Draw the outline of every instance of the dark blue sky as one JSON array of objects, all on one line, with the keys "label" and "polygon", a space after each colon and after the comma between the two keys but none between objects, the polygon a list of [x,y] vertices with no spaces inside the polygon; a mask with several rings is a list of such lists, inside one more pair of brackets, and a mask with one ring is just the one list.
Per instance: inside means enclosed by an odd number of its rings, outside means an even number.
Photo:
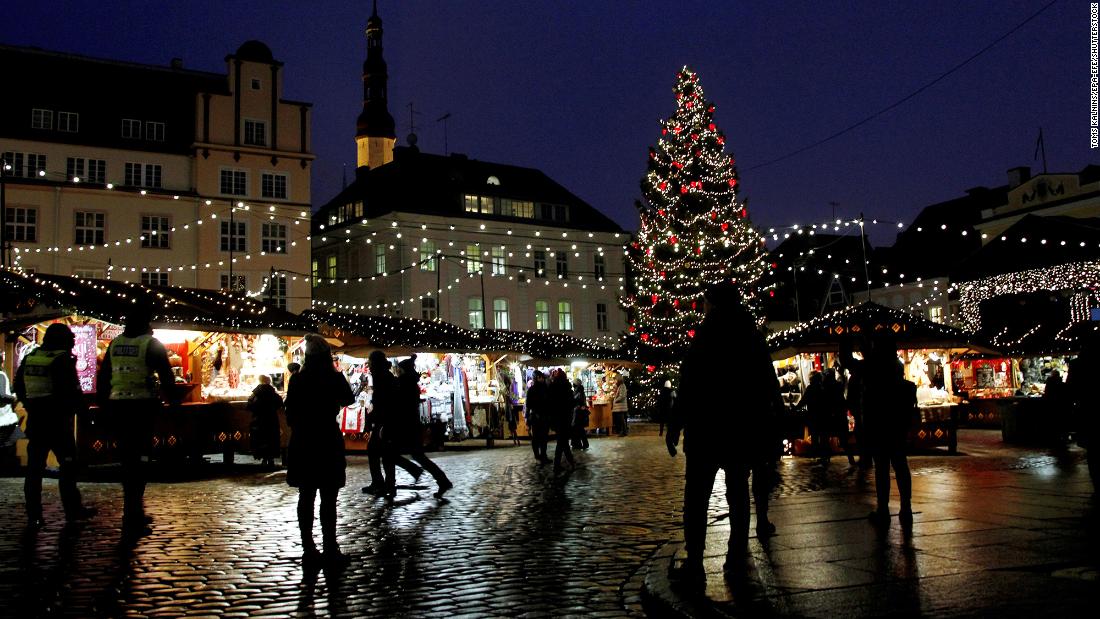
[{"label": "dark blue sky", "polygon": [[[973,54],[1046,4],[1047,0],[987,2],[647,2],[618,0],[486,1],[381,0],[392,109],[402,144],[409,130],[408,102],[415,102],[421,149],[443,152],[442,114],[450,111],[449,148],[475,158],[538,167],[629,229],[638,227],[635,209],[648,146],[657,142],[657,120],[673,112],[672,85],[681,64],[695,67],[738,162],[753,221],[763,227],[826,219],[837,201],[840,213],[909,221],[923,205],[955,197],[971,186],[1004,184],[1006,168],[1031,164],[1038,127],[1043,126],[1050,171],[1076,171],[1099,158],[1088,147],[1088,1],[1063,0],[972,63],[902,106],[820,147],[774,165],[751,169],[839,130],[896,101]],[[55,2],[11,0],[0,23],[0,42],[157,64],[181,56],[188,68],[223,71],[223,58],[247,39],[262,39],[286,65],[284,96],[315,103],[313,201],[319,206],[339,190],[344,163],[353,174],[355,119],[361,104],[360,67],[365,55],[364,29],[370,2],[233,0]],[[870,229],[876,244],[889,243],[897,230],[883,226]]]}]

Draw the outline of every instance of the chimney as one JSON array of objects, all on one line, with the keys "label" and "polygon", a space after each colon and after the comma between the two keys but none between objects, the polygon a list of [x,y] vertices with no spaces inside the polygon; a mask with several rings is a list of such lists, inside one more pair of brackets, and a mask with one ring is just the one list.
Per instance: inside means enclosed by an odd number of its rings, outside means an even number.
[{"label": "chimney", "polygon": [[1013,167],[1007,171],[1008,177],[1008,187],[1010,190],[1015,188],[1026,182],[1030,179],[1030,168],[1027,166]]},{"label": "chimney", "polygon": [[183,68],[183,59],[177,57],[171,59],[170,64],[170,68],[178,70]]}]

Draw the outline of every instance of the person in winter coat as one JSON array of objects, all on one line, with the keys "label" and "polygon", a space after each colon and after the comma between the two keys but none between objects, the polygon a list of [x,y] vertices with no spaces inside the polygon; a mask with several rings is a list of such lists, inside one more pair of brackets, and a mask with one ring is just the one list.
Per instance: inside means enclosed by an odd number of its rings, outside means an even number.
[{"label": "person in winter coat", "polygon": [[573,391],[565,374],[560,368],[555,368],[551,373],[551,377],[548,392],[549,407],[557,440],[555,449],[554,464],[555,476],[562,471],[562,462],[563,456],[567,460],[571,469],[576,467],[570,445],[570,440],[573,430],[573,422],[574,400]]},{"label": "person in winter coat", "polygon": [[627,416],[629,411],[629,404],[628,391],[625,382],[621,376],[617,376],[613,396],[612,407],[613,429],[619,436],[627,436],[629,433],[629,428]]},{"label": "person in winter coat", "polygon": [[[344,376],[334,367],[329,346],[322,337],[312,334],[306,336],[304,361],[301,371],[291,377],[285,402],[287,418],[291,433],[288,449],[287,484],[299,490],[297,513],[303,548],[303,565],[310,567],[323,561],[339,566],[347,563],[347,557],[341,553],[336,536],[336,503],[339,491],[346,483],[346,462],[343,435],[336,420],[341,408],[354,402],[350,386]],[[318,492],[321,500],[320,515],[324,554],[319,553],[312,534],[314,506]]]},{"label": "person in winter coat", "polygon": [[[707,510],[717,470],[725,470],[726,494],[731,513],[728,567],[736,567],[746,553],[750,518],[747,481],[751,470],[757,511],[757,534],[762,537],[775,532],[767,516],[768,497],[773,479],[767,467],[777,459],[780,449],[778,415],[782,408],[778,381],[764,340],[751,314],[744,306],[737,288],[729,284],[719,284],[708,289],[705,298],[706,314],[681,365],[680,387],[665,439],[669,454],[675,457],[681,431],[685,434],[684,450],[687,457],[683,518],[687,556],[683,572],[694,579],[701,576],[707,524]],[[714,409],[712,372],[714,367],[725,367],[723,388],[738,394],[731,409]],[[730,355],[729,350],[737,350],[738,354]]]},{"label": "person in winter coat", "polygon": [[657,416],[656,420],[659,425],[659,436],[663,436],[666,423],[671,414],[673,408],[676,395],[670,380],[667,380],[659,387],[657,399]]},{"label": "person in winter coat", "polygon": [[573,434],[572,447],[575,449],[587,450],[589,447],[589,441],[587,435],[587,428],[590,417],[590,410],[588,404],[587,397],[583,385],[579,379],[573,380]]},{"label": "person in winter coat", "polygon": [[259,375],[259,384],[253,391],[247,403],[247,408],[252,414],[252,420],[250,425],[251,445],[254,457],[261,460],[263,466],[275,466],[275,458],[281,457],[281,431],[278,414],[278,410],[283,407],[283,399],[271,384],[270,375]]},{"label": "person in winter coat", "polygon": [[74,415],[86,410],[76,368],[76,359],[71,352],[75,343],[75,336],[68,326],[55,322],[47,328],[41,346],[26,356],[17,371],[14,387],[15,393],[27,410],[28,462],[24,488],[28,526],[33,529],[41,528],[44,524],[41,495],[43,474],[49,452],[54,451],[60,465],[59,490],[67,521],[85,520],[95,514],[94,508],[83,506],[76,479],[77,470],[76,447],[73,432]]},{"label": "person in winter coat", "polygon": [[[403,422],[397,381],[391,370],[392,365],[382,350],[375,350],[369,355],[368,362],[372,384],[371,412],[368,417],[368,423],[371,429],[370,441],[368,445],[368,458],[372,482],[361,491],[368,494],[384,495],[392,499],[396,490],[395,467],[399,466],[411,475],[417,482],[424,471],[395,450],[397,438],[404,435],[405,428],[401,427]],[[383,475],[384,463],[389,475]]]},{"label": "person in winter coat", "polygon": [[531,444],[535,459],[541,465],[551,462],[547,455],[547,449],[549,437],[549,430],[552,423],[552,413],[550,407],[548,388],[544,375],[541,371],[535,370],[532,383],[526,395],[525,406],[526,423],[531,437]]},{"label": "person in winter coat", "polygon": [[423,446],[423,434],[419,411],[420,401],[419,375],[415,369],[415,354],[413,356],[398,363],[400,373],[396,380],[398,389],[397,398],[396,418],[390,424],[395,431],[391,437],[383,435],[388,442],[389,455],[386,461],[386,473],[388,486],[386,496],[392,499],[395,493],[394,478],[395,456],[405,453],[410,454],[411,458],[433,477],[437,485],[436,498],[442,498],[446,492],[453,488],[453,484],[446,475],[425,453]]},{"label": "person in winter coat", "polygon": [[911,524],[913,520],[911,500],[912,492],[911,476],[906,455],[907,434],[917,413],[916,385],[903,377],[903,367],[897,356],[896,342],[886,336],[872,342],[872,348],[866,361],[866,376],[863,405],[868,450],[874,460],[877,507],[869,516],[875,523],[885,523],[889,518],[890,468],[893,468],[901,502],[899,518],[903,524]]}]

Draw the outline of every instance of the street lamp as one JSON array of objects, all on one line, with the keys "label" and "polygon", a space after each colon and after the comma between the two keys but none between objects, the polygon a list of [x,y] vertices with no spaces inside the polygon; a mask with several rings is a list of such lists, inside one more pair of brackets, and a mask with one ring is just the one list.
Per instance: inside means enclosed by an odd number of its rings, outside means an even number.
[{"label": "street lamp", "polygon": [[8,265],[8,238],[6,216],[5,183],[5,179],[7,172],[11,170],[12,166],[7,160],[0,158],[0,268],[6,268]]}]

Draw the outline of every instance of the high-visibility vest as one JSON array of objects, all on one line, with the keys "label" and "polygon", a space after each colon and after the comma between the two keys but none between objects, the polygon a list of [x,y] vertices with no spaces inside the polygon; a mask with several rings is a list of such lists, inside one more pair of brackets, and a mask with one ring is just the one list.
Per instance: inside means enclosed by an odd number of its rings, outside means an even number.
[{"label": "high-visibility vest", "polygon": [[44,398],[55,394],[55,388],[51,366],[57,360],[70,352],[62,350],[48,350],[39,347],[25,357],[23,363],[23,377],[27,399]]},{"label": "high-visibility vest", "polygon": [[111,365],[111,391],[108,399],[115,400],[154,399],[158,397],[153,371],[147,366],[146,357],[149,344],[153,339],[151,335],[146,334],[135,337],[118,336],[111,343],[107,352]]}]

